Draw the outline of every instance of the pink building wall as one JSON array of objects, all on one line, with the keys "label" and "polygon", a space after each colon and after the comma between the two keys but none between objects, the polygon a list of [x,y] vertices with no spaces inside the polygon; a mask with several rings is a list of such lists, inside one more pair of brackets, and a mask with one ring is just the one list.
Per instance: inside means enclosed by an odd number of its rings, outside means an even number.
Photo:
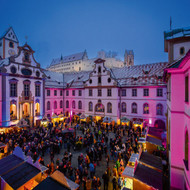
[{"label": "pink building wall", "polygon": [[[82,113],[84,113],[85,109],[85,92],[84,88],[71,88],[67,89],[64,89],[64,113],[68,112],[70,115],[72,112],[72,115]],[[82,109],[79,109],[78,104],[79,101],[83,102],[82,103]],[[69,101],[69,108],[66,108],[66,101]],[[72,107],[72,102],[75,101],[75,108]],[[75,91],[75,95],[72,94],[73,89]],[[79,90],[81,90],[81,96],[79,96]],[[67,95],[67,90],[69,93],[68,97]]]},{"label": "pink building wall", "polygon": [[[170,137],[170,148],[169,152],[170,172],[170,177],[171,187],[182,189],[186,189],[184,188],[190,189],[190,171],[186,167],[184,163],[185,155],[185,135],[187,130],[189,135],[190,131],[190,53],[187,53],[184,59],[178,68],[172,68],[167,69],[167,73],[171,73],[171,89],[169,89],[169,94],[171,91],[171,101],[169,100],[167,101],[168,111],[168,125],[170,129],[168,130]],[[188,90],[189,94],[188,95],[189,101],[185,103],[185,77],[189,76],[188,85]],[[190,148],[188,145],[188,158],[190,158]],[[188,160],[188,167],[190,170],[190,165]],[[188,137],[188,142],[190,140]]]},{"label": "pink building wall", "polygon": [[[62,93],[62,97],[60,94],[61,89],[62,91],[64,90],[60,88],[45,88],[45,116],[47,117],[49,114],[50,118],[54,113],[58,115],[62,113],[61,112],[63,113],[64,105],[63,96],[64,92],[63,92]],[[48,100],[50,103],[50,110],[47,109],[47,104]],[[57,107],[58,108],[54,109],[54,104],[55,100],[57,103]],[[47,90],[50,90],[50,96],[47,95]],[[54,90],[57,90],[57,96],[54,95]],[[60,106],[60,101],[62,101],[62,109]]]}]

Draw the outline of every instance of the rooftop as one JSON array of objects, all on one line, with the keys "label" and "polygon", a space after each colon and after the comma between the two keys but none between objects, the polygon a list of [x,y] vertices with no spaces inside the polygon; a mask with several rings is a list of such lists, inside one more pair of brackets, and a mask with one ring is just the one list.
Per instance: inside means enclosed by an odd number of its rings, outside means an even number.
[{"label": "rooftop", "polygon": [[135,178],[144,183],[155,188],[156,189],[162,190],[163,189],[162,184],[162,173],[157,171],[153,169],[148,167],[141,164],[138,164],[136,169],[135,171],[134,178]]},{"label": "rooftop", "polygon": [[64,56],[62,56],[59,58],[53,59],[50,65],[50,67],[58,64],[70,62],[81,60],[82,60],[84,56],[86,53],[86,51],[78,53],[77,53],[62,57]]},{"label": "rooftop", "polygon": [[183,27],[185,28],[181,28],[165,31],[164,34],[164,39],[167,40],[168,40],[181,37],[185,37],[190,36],[190,27]]}]

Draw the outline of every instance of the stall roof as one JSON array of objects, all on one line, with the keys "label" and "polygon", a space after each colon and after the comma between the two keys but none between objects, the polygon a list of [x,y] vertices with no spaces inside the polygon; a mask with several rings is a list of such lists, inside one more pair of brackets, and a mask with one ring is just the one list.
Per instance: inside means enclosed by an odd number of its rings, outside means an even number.
[{"label": "stall roof", "polygon": [[1,176],[6,173],[12,169],[16,167],[25,161],[20,158],[12,154],[0,160],[0,176]]},{"label": "stall roof", "polygon": [[139,159],[139,154],[137,154],[133,153],[130,158],[129,161],[130,162],[135,162],[137,158],[138,161]]},{"label": "stall roof", "polygon": [[162,188],[162,173],[148,167],[141,164],[138,164],[136,169],[135,171],[134,178],[144,183],[157,189],[162,190],[163,186]]},{"label": "stall roof", "polygon": [[143,152],[142,151],[141,156],[139,160],[140,162],[145,164],[148,165],[149,165],[158,169],[162,171],[163,167],[162,166],[162,160],[161,158],[151,154],[147,152]]},{"label": "stall roof", "polygon": [[153,144],[160,146],[162,146],[162,141],[159,139],[153,137],[147,136],[146,141]]},{"label": "stall roof", "polygon": [[71,189],[64,186],[60,183],[50,177],[48,177],[44,180],[38,185],[33,189],[36,190],[45,190],[43,189],[47,190],[51,190],[53,189],[58,190],[69,190]]},{"label": "stall roof", "polygon": [[149,127],[148,134],[149,135],[151,135],[160,139],[162,139],[162,133],[165,131],[163,129],[159,129],[154,127]]},{"label": "stall roof", "polygon": [[126,166],[122,174],[122,177],[133,177],[134,175],[134,168],[132,167]]},{"label": "stall roof", "polygon": [[25,162],[13,169],[8,171],[8,172],[0,177],[14,189],[16,189],[20,187],[26,183],[31,179],[40,173],[41,171],[35,167],[30,164],[26,162]]}]

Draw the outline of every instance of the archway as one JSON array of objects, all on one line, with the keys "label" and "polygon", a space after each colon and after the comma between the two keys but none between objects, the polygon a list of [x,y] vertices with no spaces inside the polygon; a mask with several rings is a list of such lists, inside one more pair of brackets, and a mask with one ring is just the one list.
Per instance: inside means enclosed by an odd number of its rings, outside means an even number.
[{"label": "archway", "polygon": [[23,115],[24,119],[25,118],[30,116],[30,107],[29,103],[24,103],[23,106],[23,111],[22,109]]},{"label": "archway", "polygon": [[156,128],[166,130],[165,122],[163,120],[159,119],[155,121],[154,126]]},{"label": "archway", "polygon": [[35,105],[35,112],[36,116],[39,116],[40,114],[40,104],[37,102]]},{"label": "archway", "polygon": [[10,120],[16,120],[17,118],[17,109],[16,104],[12,103],[10,106]]}]

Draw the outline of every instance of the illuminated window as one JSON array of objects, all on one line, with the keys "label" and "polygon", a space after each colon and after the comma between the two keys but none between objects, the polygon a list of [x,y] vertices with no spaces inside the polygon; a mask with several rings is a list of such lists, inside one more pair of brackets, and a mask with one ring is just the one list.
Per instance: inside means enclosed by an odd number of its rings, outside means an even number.
[{"label": "illuminated window", "polygon": [[149,106],[146,102],[143,106],[143,114],[149,114]]}]

